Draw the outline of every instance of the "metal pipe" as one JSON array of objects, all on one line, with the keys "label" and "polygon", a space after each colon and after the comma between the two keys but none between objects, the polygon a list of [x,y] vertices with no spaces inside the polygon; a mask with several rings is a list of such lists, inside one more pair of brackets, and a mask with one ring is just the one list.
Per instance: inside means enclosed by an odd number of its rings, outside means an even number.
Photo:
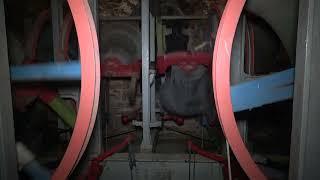
[{"label": "metal pipe", "polygon": [[150,59],[150,25],[149,3],[149,0],[142,0],[141,3],[141,11],[142,19],[141,17],[142,45],[142,95],[143,93],[142,102],[142,108],[143,114],[142,112],[143,120],[143,137],[141,146],[143,150],[152,150],[152,146],[150,130],[150,65],[149,67]]}]

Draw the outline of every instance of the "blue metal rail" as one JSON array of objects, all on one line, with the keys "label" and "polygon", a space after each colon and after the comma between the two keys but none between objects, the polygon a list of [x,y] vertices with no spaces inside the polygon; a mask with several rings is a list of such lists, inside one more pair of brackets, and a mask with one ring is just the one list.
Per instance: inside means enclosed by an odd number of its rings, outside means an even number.
[{"label": "blue metal rail", "polygon": [[[250,81],[242,83],[232,86],[231,91],[231,95],[233,104],[233,108],[234,112],[237,112],[262,106],[262,105],[269,104],[293,98],[294,68],[284,71],[280,72],[269,75]],[[15,66],[11,67],[11,77],[12,81],[19,82],[44,81],[56,81],[77,80],[81,80],[81,68],[79,62],[71,62],[69,63],[62,63],[40,64],[19,66]]]},{"label": "blue metal rail", "polygon": [[71,62],[69,63],[55,63],[37,64],[27,65],[17,66],[13,66],[10,68],[11,80],[15,82],[24,82],[45,81],[57,81],[76,80],[80,80],[81,78],[81,67],[79,62]]},{"label": "blue metal rail", "polygon": [[231,94],[233,105],[233,111],[238,112],[244,110],[262,106],[263,105],[290,99],[293,97],[294,81],[294,69],[291,69],[284,71],[265,76],[254,80],[242,83],[232,86],[231,90]]}]

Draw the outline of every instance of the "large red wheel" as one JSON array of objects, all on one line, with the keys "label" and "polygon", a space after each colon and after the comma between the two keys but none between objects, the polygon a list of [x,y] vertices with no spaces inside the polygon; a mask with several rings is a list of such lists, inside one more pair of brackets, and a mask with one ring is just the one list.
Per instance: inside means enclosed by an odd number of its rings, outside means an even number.
[{"label": "large red wheel", "polygon": [[53,180],[60,180],[67,179],[74,169],[82,156],[90,138],[92,132],[96,117],[98,107],[100,84],[100,66],[98,40],[93,18],[87,0],[68,0],[68,1],[74,20],[78,38],[80,52],[81,70],[81,90],[79,107],[75,126],[68,147],[60,164],[54,173],[52,177]]},{"label": "large red wheel", "polygon": [[229,0],[226,6],[221,19],[216,39],[213,55],[212,74],[212,78],[215,98],[216,106],[220,122],[225,135],[228,142],[241,166],[247,175],[251,179],[258,180],[262,180],[267,179],[262,172],[257,166],[253,160],[244,143],[240,135],[235,119],[233,111],[230,87],[230,61],[232,45],[237,25],[243,8],[246,0]]}]

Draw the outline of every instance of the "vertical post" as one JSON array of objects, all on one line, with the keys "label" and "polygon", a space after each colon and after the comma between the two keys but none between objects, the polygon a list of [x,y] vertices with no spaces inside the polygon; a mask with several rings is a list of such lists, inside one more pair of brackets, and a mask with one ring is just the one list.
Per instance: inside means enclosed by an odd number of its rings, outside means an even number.
[{"label": "vertical post", "polygon": [[[151,122],[155,122],[157,120],[156,117],[156,104],[155,83],[156,85],[155,80],[156,71],[155,66],[152,66],[153,68],[150,74],[150,78],[151,82],[150,87],[150,120]],[[150,62],[154,64],[155,65],[156,58],[155,45],[155,16],[150,12],[150,51]]]},{"label": "vertical post", "polygon": [[[232,85],[240,83],[247,80],[250,75],[245,74],[244,64],[245,58],[244,54],[245,46],[245,41],[246,27],[247,21],[246,16],[241,16],[237,29],[234,40],[233,45],[233,50],[231,54],[231,58],[235,60],[231,62],[231,78],[230,80]],[[237,124],[242,138],[245,144],[247,144],[248,138],[247,140],[248,128],[248,122],[246,119],[242,119],[237,121]]]},{"label": "vertical post", "polygon": [[141,26],[142,32],[141,30],[142,36],[142,93],[143,97],[142,95],[143,127],[143,138],[141,146],[142,151],[143,150],[148,150],[152,149],[151,137],[150,132],[150,68],[149,64],[150,62],[150,33],[149,29],[150,25],[150,15],[149,0],[141,0]]},{"label": "vertical post", "polygon": [[[102,152],[104,148],[103,135],[107,133],[103,133],[103,125],[104,123],[102,122],[103,118],[103,111],[104,113],[103,106],[104,108],[103,104],[105,97],[105,95],[103,91],[101,91],[100,96],[99,108],[97,113],[97,117],[94,128],[93,132],[92,137],[90,140],[89,148],[89,158],[94,157],[98,155]],[[93,17],[97,31],[98,35],[99,30],[98,25],[99,27],[98,10],[98,0],[88,0]],[[105,85],[104,84],[102,80],[101,87]],[[100,88],[103,90],[105,90],[105,88]]]},{"label": "vertical post", "polygon": [[164,31],[164,24],[163,26],[161,18],[158,18],[156,21],[156,31],[157,37],[156,35],[157,39],[157,55],[164,55],[165,53],[165,37],[164,37],[165,35],[163,31]]},{"label": "vertical post", "polygon": [[64,58],[61,49],[61,30],[63,19],[63,1],[61,0],[51,0],[51,9],[52,27],[53,46],[54,56],[54,60],[57,61],[63,61]]},{"label": "vertical post", "polygon": [[231,163],[230,150],[230,146],[227,140],[226,141],[226,147],[227,155],[228,169],[228,179],[231,180],[232,180],[232,174]]},{"label": "vertical post", "polygon": [[16,150],[14,132],[13,112],[12,108],[11,89],[9,71],[8,55],[7,42],[5,20],[4,4],[3,0],[0,0],[0,61],[0,65],[1,69],[0,74],[0,80],[1,84],[0,93],[1,97],[0,104],[0,179],[6,180],[7,179],[14,180],[18,180],[17,167]]},{"label": "vertical post", "polygon": [[[63,61],[64,59],[61,46],[62,38],[62,34],[61,29],[63,22],[63,1],[61,0],[51,0],[51,15],[52,31],[53,51],[54,61],[56,62]],[[63,121],[59,118],[57,123],[59,128],[64,129],[66,129],[67,128]],[[64,134],[63,138],[67,138],[66,134],[65,136]]]},{"label": "vertical post", "polygon": [[300,1],[299,16],[296,55],[295,81],[292,128],[289,179],[293,180],[312,179],[320,179],[320,173],[319,169],[320,165],[319,157],[320,147],[320,140],[319,142],[320,133],[319,129],[320,125],[319,119],[320,115],[319,106],[320,108],[320,86],[319,81],[320,71],[320,63],[319,59],[320,55],[320,37],[319,33],[320,29],[320,2],[317,0],[306,0]]},{"label": "vertical post", "polygon": [[93,17],[96,27],[97,31],[99,30],[98,25],[99,27],[99,22],[98,24],[99,20],[98,7],[98,2],[99,4],[98,0],[89,0],[89,3]]}]

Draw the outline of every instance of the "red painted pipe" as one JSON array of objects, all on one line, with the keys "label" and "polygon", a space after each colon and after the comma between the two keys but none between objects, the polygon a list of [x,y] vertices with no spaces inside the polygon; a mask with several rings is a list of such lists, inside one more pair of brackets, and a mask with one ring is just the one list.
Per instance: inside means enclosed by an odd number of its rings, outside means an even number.
[{"label": "red painted pipe", "polygon": [[227,3],[219,26],[214,49],[213,53],[212,76],[212,80],[217,111],[222,128],[227,139],[233,152],[239,163],[247,175],[251,179],[255,179],[262,180],[267,179],[260,169],[258,167],[253,160],[244,143],[240,135],[235,119],[232,107],[232,104],[230,92],[230,62],[231,52],[233,40],[238,22],[243,8],[246,0],[229,0]]},{"label": "red painted pipe", "polygon": [[173,115],[165,115],[162,117],[162,121],[173,121],[179,126],[185,125],[184,124],[184,120],[186,120],[182,117]]},{"label": "red painted pipe", "polygon": [[209,159],[211,159],[220,163],[225,164],[226,162],[225,158],[223,156],[215,154],[216,153],[208,152],[202,149],[196,145],[192,143],[193,142],[189,140],[188,143],[188,148],[194,152],[198,153],[200,155],[205,157]]},{"label": "red painted pipe", "polygon": [[171,53],[161,56],[157,57],[157,73],[160,74],[165,74],[166,70],[173,65],[177,65],[182,69],[187,71],[192,70],[197,66],[195,65],[203,65],[209,68],[210,68],[211,62],[211,54],[202,52],[191,53],[189,52],[174,52],[176,53]]},{"label": "red painted pipe", "polygon": [[114,154],[120,151],[130,144],[129,143],[135,138],[131,135],[128,135],[121,143],[113,147],[109,150],[97,157],[92,160],[90,166],[89,165],[89,170],[85,178],[84,179],[92,180],[96,180],[100,177],[102,173],[103,167],[100,163],[102,162],[113,155]]},{"label": "red painted pipe", "polygon": [[209,159],[216,161],[222,164],[223,170],[224,175],[225,179],[228,179],[228,165],[226,160],[223,156],[210,152],[204,150],[197,146],[198,145],[193,144],[191,140],[187,141],[188,147],[189,150],[198,154]]},{"label": "red painted pipe", "polygon": [[121,63],[119,59],[110,57],[106,59],[105,59],[101,65],[101,75],[105,77],[140,77],[141,73],[141,61],[133,61],[133,63],[129,64],[125,64]]}]

